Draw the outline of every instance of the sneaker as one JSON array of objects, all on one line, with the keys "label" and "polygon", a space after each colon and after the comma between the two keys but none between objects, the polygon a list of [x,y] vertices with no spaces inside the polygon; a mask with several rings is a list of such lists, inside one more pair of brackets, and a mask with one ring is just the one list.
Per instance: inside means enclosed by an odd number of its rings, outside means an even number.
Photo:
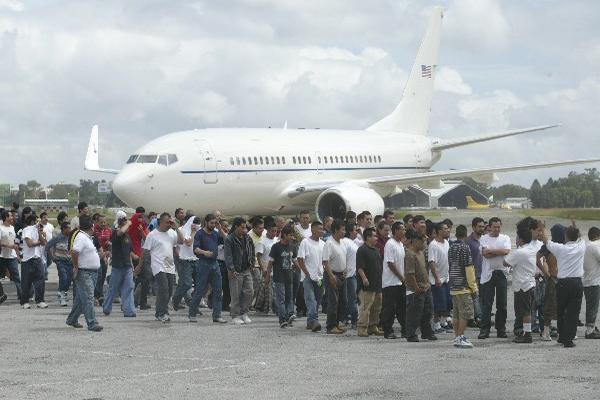
[{"label": "sneaker", "polygon": [[558,331],[556,327],[552,326],[550,332],[550,336],[553,338],[557,338],[558,336]]},{"label": "sneaker", "polygon": [[544,341],[552,341],[552,339],[550,335],[549,329],[544,329],[543,333],[542,331],[541,340]]},{"label": "sneaker", "polygon": [[250,324],[252,322],[250,318],[249,318],[247,314],[243,314],[245,315],[242,315],[242,319],[245,324]]},{"label": "sneaker", "polygon": [[48,304],[42,301],[42,302],[36,304],[37,308],[45,309],[48,308]]},{"label": "sneaker", "polygon": [[32,306],[28,303],[24,303],[22,306],[23,309],[30,309],[31,307]]},{"label": "sneaker", "polygon": [[82,326],[78,321],[76,321],[73,323],[66,322],[67,325],[72,327],[75,328],[83,328],[83,324]]},{"label": "sneaker", "polygon": [[327,334],[343,334],[344,332],[336,326],[331,329],[327,330]]},{"label": "sneaker", "polygon": [[527,332],[523,334],[523,335],[515,337],[516,338],[512,341],[515,343],[526,343],[524,344],[532,343],[532,337],[531,333]]},{"label": "sneaker", "polygon": [[164,324],[170,322],[170,317],[167,315],[165,314],[155,318],[157,319],[155,320],[162,322]]},{"label": "sneaker", "polygon": [[497,331],[497,338],[506,338],[508,337],[505,331]]},{"label": "sneaker", "polygon": [[417,335],[413,336],[407,337],[407,342],[420,342],[420,341]]},{"label": "sneaker", "polygon": [[188,316],[188,321],[191,323],[197,323],[197,319],[196,316]]},{"label": "sneaker", "polygon": [[317,321],[313,322],[311,329],[312,332],[320,332],[322,328],[321,324]]},{"label": "sneaker", "polygon": [[213,319],[213,323],[218,323],[223,324],[227,323],[227,320],[223,319],[225,318],[220,317],[218,318]]},{"label": "sneaker", "polygon": [[290,326],[291,326],[296,319],[297,318],[296,314],[291,314],[288,319],[287,321]]},{"label": "sneaker", "polygon": [[568,341],[570,342],[566,342],[562,345],[566,348],[572,348],[576,347],[576,344],[572,341]]},{"label": "sneaker", "polygon": [[281,322],[280,323],[280,328],[286,328],[288,326],[288,322],[287,321],[283,321]]},{"label": "sneaker", "polygon": [[4,295],[0,296],[0,304],[1,304],[7,300],[7,296],[6,294],[2,294]]},{"label": "sneaker", "polygon": [[90,327],[88,329],[89,331],[96,332],[100,332],[104,329],[103,328],[101,325],[97,324]]},{"label": "sneaker", "polygon": [[441,327],[435,329],[434,332],[436,334],[446,333],[446,331],[443,327],[439,326]]},{"label": "sneaker", "polygon": [[341,323],[340,323],[337,325],[338,329],[343,330],[341,331],[346,332],[347,328]]},{"label": "sneaker", "polygon": [[462,348],[473,348],[473,345],[466,336],[465,337],[464,335],[459,338],[459,347]]},{"label": "sneaker", "polygon": [[207,302],[205,298],[202,298],[199,305],[200,308],[206,308],[208,307]]},{"label": "sneaker", "polygon": [[68,306],[68,302],[66,298],[67,297],[63,297],[59,299],[59,305],[63,307],[64,307]]},{"label": "sneaker", "polygon": [[423,336],[422,334],[421,339],[432,341],[435,341],[439,339],[434,335],[436,334],[432,334],[428,336]]},{"label": "sneaker", "polygon": [[456,347],[461,347],[461,342],[462,338],[461,336],[457,336],[457,338],[456,336],[453,342],[453,346]]},{"label": "sneaker", "polygon": [[242,325],[246,323],[239,317],[236,317],[232,319],[232,323],[238,325]]},{"label": "sneaker", "polygon": [[384,336],[384,334],[382,330],[380,330],[378,326],[373,326],[368,328],[368,334],[378,336]]}]

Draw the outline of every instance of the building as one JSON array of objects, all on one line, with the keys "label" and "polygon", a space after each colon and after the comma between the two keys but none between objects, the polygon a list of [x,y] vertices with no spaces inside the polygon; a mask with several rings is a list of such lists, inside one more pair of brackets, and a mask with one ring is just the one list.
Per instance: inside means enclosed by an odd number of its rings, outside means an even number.
[{"label": "building", "polygon": [[39,212],[41,211],[52,212],[67,211],[69,207],[69,199],[24,199],[24,206],[28,206],[35,210]]},{"label": "building", "polygon": [[460,181],[441,181],[438,188],[423,188],[417,185],[410,186],[401,192],[384,200],[386,208],[409,208],[413,207],[420,208],[448,208],[467,209],[467,196],[470,196],[474,201],[480,205],[485,206],[489,204],[488,198],[483,194],[470,186]]},{"label": "building", "polygon": [[503,200],[499,201],[499,207],[507,209],[527,209],[532,208],[532,203],[530,199],[525,197],[516,197],[514,198],[507,198]]}]

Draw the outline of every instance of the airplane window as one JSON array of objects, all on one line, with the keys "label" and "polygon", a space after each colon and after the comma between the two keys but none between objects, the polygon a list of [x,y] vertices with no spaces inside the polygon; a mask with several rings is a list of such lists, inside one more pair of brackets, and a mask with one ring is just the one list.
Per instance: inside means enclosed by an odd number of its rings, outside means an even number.
[{"label": "airplane window", "polygon": [[177,156],[174,154],[168,154],[167,157],[169,166],[170,165],[176,163],[178,160]]},{"label": "airplane window", "polygon": [[257,165],[258,165],[258,159],[255,155],[254,160],[254,164]]},{"label": "airplane window", "polygon": [[156,163],[158,156],[159,155],[141,155],[137,158],[136,162],[139,163]]},{"label": "airplane window", "polygon": [[380,155],[376,157],[378,157],[378,162],[381,163],[381,156]]},{"label": "airplane window", "polygon": [[354,159],[353,156],[350,156],[350,163],[354,163]]},{"label": "airplane window", "polygon": [[303,156],[302,159],[302,163],[305,164],[306,164],[307,158],[306,160],[306,156]]},{"label": "airplane window", "polygon": [[360,163],[363,163],[363,157],[361,154],[360,159]]},{"label": "airplane window", "polygon": [[271,156],[271,164],[273,164],[274,166],[275,162],[275,157],[273,156]]},{"label": "airplane window", "polygon": [[333,163],[334,161],[333,156],[330,156],[330,163]]},{"label": "airplane window", "polygon": [[282,164],[286,164],[285,157],[286,156],[282,156]]},{"label": "airplane window", "polygon": [[261,157],[263,156],[259,157],[259,161],[262,166],[263,162],[263,157]]},{"label": "airplane window", "polygon": [[294,155],[292,159],[293,164],[297,163],[296,162],[296,158]]},{"label": "airplane window", "polygon": [[247,158],[243,157],[242,158],[243,165],[246,165],[246,159]]},{"label": "airplane window", "polygon": [[340,163],[344,163],[344,156],[340,156]]},{"label": "airplane window", "polygon": [[238,157],[236,157],[236,165],[240,165],[240,158]]},{"label": "airplane window", "polygon": [[230,157],[230,164],[233,165],[234,165],[234,158],[232,157]]},{"label": "airplane window", "polygon": [[138,155],[136,154],[132,155],[128,158],[128,159],[126,163],[128,164],[133,163],[135,163],[137,158],[138,158]]},{"label": "airplane window", "polygon": [[158,164],[165,165],[166,167],[167,163],[167,156],[165,155],[159,155],[158,160]]},{"label": "airplane window", "polygon": [[276,158],[277,164],[280,164],[280,158],[278,155]]},{"label": "airplane window", "polygon": [[327,164],[328,162],[327,156],[326,156],[322,159],[324,159],[324,163]]},{"label": "airplane window", "polygon": [[252,157],[248,157],[248,165],[252,165]]},{"label": "airplane window", "polygon": [[368,156],[368,161],[371,162],[372,162],[372,157],[370,156]]},{"label": "airplane window", "polygon": [[[265,162],[268,166],[269,164],[269,157],[265,157]],[[262,157],[261,158],[262,160]]]},{"label": "airplane window", "polygon": [[321,158],[322,157],[318,156],[317,160],[320,165],[321,162]]},{"label": "airplane window", "polygon": [[349,161],[349,157],[347,156],[345,156],[345,160],[347,164]]}]

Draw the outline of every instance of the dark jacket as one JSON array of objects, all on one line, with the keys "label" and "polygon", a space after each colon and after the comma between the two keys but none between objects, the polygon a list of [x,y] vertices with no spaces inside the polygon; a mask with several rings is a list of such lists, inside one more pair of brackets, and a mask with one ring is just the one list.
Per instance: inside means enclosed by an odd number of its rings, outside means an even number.
[{"label": "dark jacket", "polygon": [[[254,265],[255,255],[255,251],[253,242],[249,235],[245,234],[245,240],[240,240],[233,232],[227,236],[224,241],[224,254],[226,267],[229,271],[242,272],[251,269]],[[245,244],[248,260],[243,261],[244,248]]]}]

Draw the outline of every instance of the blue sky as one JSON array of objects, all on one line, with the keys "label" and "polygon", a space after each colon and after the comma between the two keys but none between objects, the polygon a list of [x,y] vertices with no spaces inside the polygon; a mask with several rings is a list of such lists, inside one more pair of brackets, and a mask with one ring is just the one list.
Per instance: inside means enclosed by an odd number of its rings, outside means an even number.
[{"label": "blue sky", "polygon": [[[417,50],[431,7],[440,3],[445,9],[439,72],[432,110],[431,135],[443,137],[462,136],[558,122],[564,126],[525,137],[511,138],[448,151],[435,168],[462,168],[565,159],[596,157],[599,145],[597,105],[600,101],[600,39],[597,21],[600,16],[600,3],[591,1],[541,1],[529,2],[485,0],[423,1],[297,1],[287,0],[189,1],[166,2],[137,0],[125,2],[87,1],[31,2],[0,0],[0,133],[7,155],[0,166],[0,182],[18,183],[33,178],[47,184],[59,181],[76,182],[80,177],[99,178],[103,176],[81,170],[91,126],[100,124],[100,162],[106,168],[119,168],[131,153],[150,139],[176,130],[207,127],[252,127],[281,126],[286,119],[290,127],[309,127],[362,129],[389,113],[396,105]],[[503,174],[498,183],[515,183],[530,186],[532,179],[563,175],[573,168]]]}]

